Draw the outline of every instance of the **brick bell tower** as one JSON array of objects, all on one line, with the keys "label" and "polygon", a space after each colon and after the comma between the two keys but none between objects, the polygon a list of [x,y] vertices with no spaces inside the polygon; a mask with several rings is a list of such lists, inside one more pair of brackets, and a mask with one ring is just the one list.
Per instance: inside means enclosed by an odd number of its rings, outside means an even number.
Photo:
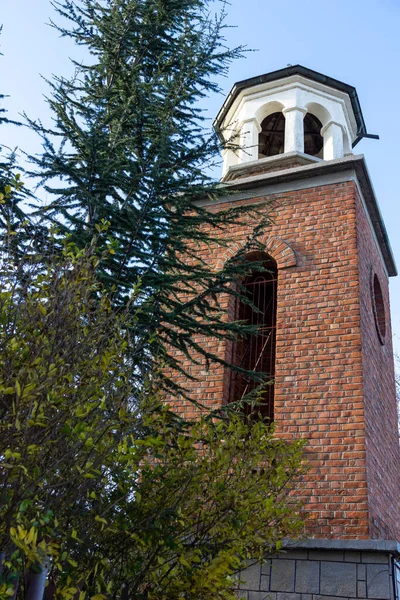
[{"label": "brick bell tower", "polygon": [[[308,516],[306,540],[262,566],[256,564],[243,573],[240,597],[250,600],[320,600],[334,598],[387,600],[400,597],[400,456],[391,335],[388,278],[396,275],[396,266],[363,155],[353,154],[354,147],[367,133],[356,90],[349,85],[300,66],[293,66],[234,84],[213,125],[222,139],[238,139],[240,150],[225,149],[222,181],[238,192],[212,209],[221,211],[236,201],[249,206],[249,217],[222,235],[230,244],[205,250],[201,257],[218,266],[238,252],[257,223],[251,217],[252,205],[268,212],[272,223],[263,235],[271,276],[260,278],[258,272],[244,282],[265,316],[263,341],[256,349],[240,347],[228,348],[219,342],[214,351],[247,367],[269,372],[275,381],[265,399],[264,413],[275,420],[278,435],[291,439],[304,436],[309,441],[307,449],[310,472],[298,491],[304,500]],[[199,398],[215,406],[246,390],[246,384],[217,366],[211,376],[196,365],[201,381]],[[238,318],[251,318],[251,314],[238,313]]]}]

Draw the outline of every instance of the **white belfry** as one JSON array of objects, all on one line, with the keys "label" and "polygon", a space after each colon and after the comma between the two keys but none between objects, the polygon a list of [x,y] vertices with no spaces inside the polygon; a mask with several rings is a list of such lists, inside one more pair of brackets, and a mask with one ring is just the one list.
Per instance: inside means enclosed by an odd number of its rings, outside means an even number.
[{"label": "white belfry", "polygon": [[367,131],[357,104],[358,99],[354,88],[299,66],[295,66],[241,82],[234,86],[216,120],[214,126],[225,147],[223,154],[224,159],[223,176],[227,176],[228,172],[240,170],[241,165],[248,167],[257,161],[263,160],[266,165],[279,162],[280,158],[288,161],[293,154],[300,155],[303,161],[335,160],[352,153],[352,145]]}]

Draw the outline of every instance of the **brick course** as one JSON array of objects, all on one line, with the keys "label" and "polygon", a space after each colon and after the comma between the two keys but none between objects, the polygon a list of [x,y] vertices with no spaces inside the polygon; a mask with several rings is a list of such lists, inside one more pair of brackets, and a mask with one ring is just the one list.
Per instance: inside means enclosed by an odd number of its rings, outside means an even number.
[{"label": "brick course", "polygon": [[[372,537],[399,539],[399,493],[400,461],[396,427],[393,367],[390,333],[387,277],[354,181],[350,181],[239,201],[249,205],[249,212],[232,228],[219,234],[230,241],[229,248],[217,245],[211,248],[198,247],[199,256],[217,267],[239,250],[259,220],[250,207],[256,203],[258,210],[269,212],[272,222],[265,234],[270,253],[278,262],[278,290],[275,407],[277,434],[287,439],[303,436],[309,440],[307,450],[310,472],[295,490],[304,501],[308,513],[307,534],[314,537],[366,539]],[[204,363],[194,364],[178,354],[189,373],[197,378],[196,384],[179,375],[176,380],[190,389],[192,396],[209,408],[221,407],[228,397],[229,373],[219,364],[207,370]],[[382,347],[376,333],[371,304],[370,273],[372,264],[380,278],[387,315],[386,343]],[[197,340],[222,358],[229,358],[231,349],[228,343],[206,338]],[[196,417],[199,409],[184,401],[175,401],[175,408],[187,417]],[[221,306],[232,315],[233,306],[224,298]],[[221,211],[230,206],[228,202],[212,209]]]}]

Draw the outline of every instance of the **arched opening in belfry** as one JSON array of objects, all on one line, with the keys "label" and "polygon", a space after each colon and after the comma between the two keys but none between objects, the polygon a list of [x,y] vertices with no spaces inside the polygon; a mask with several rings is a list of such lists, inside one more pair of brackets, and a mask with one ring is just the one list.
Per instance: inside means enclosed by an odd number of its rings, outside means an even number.
[{"label": "arched opening in belfry", "polygon": [[259,153],[260,157],[267,157],[281,154],[284,152],[285,130],[285,118],[282,112],[274,112],[266,117],[261,124],[261,131],[259,134]]},{"label": "arched opening in belfry", "polygon": [[322,134],[321,136],[322,123],[316,116],[311,113],[307,113],[304,118],[304,153],[309,155],[318,157],[323,158],[323,148],[324,142]]},{"label": "arched opening in belfry", "polygon": [[278,276],[276,261],[266,254],[262,256],[262,269],[259,265],[260,259],[259,252],[249,256],[249,260],[258,261],[257,269],[250,273],[242,283],[242,291],[243,299],[237,299],[234,318],[254,327],[254,332],[236,341],[233,346],[232,357],[232,364],[248,373],[232,370],[230,379],[229,392],[229,402],[239,402],[245,400],[243,407],[245,414],[260,415],[264,419],[272,421],[274,417],[274,381],[275,371],[276,337],[277,282]]}]

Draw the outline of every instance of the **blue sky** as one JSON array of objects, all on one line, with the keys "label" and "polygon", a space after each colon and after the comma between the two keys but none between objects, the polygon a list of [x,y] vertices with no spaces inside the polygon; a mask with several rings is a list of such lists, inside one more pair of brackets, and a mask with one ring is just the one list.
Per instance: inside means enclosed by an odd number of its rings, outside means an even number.
[{"label": "blue sky", "polygon": [[[400,167],[400,1],[392,0],[281,0],[232,0],[228,7],[229,23],[235,27],[226,31],[229,45],[243,44],[255,50],[233,64],[228,78],[220,81],[225,94],[236,81],[284,67],[288,64],[301,64],[355,86],[358,92],[368,131],[380,135],[380,141],[364,140],[357,147],[358,154],[364,152],[397,263],[400,269],[400,215],[398,174]],[[59,37],[58,33],[46,24],[54,14],[49,0],[0,0],[0,21],[3,25],[0,48],[4,55],[0,60],[1,92],[11,95],[6,104],[11,119],[25,110],[31,118],[39,118],[49,123],[49,116],[44,98],[49,89],[42,77],[49,78],[53,73],[67,75],[73,71],[67,56],[79,59],[83,51],[72,46],[70,41]],[[3,127],[0,131],[1,143],[13,147],[18,146],[31,153],[40,150],[36,136],[21,128]],[[391,280],[392,321],[397,349],[400,350],[400,276]],[[211,120],[216,115],[223,100],[223,96],[216,96],[204,101]]]}]

